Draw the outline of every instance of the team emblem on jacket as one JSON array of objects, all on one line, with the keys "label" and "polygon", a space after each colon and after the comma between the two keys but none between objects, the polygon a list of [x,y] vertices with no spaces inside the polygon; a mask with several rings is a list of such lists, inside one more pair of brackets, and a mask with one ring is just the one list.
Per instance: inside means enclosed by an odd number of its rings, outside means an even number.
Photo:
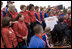
[{"label": "team emblem on jacket", "polygon": [[9,33],[12,33],[10,30]]}]

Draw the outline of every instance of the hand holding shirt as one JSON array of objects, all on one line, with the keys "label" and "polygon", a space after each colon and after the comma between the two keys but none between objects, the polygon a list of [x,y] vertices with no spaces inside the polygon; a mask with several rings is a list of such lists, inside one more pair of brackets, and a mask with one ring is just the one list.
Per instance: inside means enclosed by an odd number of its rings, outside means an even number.
[{"label": "hand holding shirt", "polygon": [[55,23],[56,25],[58,20],[56,16],[51,17],[45,18],[46,27],[50,27],[51,31],[53,30]]}]

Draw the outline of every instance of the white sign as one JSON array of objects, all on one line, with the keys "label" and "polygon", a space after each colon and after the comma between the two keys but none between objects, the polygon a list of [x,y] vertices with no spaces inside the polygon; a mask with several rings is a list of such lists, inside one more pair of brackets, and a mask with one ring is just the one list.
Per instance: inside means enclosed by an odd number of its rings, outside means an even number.
[{"label": "white sign", "polygon": [[46,27],[50,27],[51,31],[53,30],[55,23],[56,25],[58,20],[56,16],[51,17],[45,18]]}]

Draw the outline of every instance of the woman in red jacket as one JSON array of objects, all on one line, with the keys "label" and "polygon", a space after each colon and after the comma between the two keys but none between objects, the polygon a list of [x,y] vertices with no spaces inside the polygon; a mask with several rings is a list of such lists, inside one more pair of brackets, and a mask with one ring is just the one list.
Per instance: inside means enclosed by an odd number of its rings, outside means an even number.
[{"label": "woman in red jacket", "polygon": [[24,5],[21,5],[20,8],[21,9],[20,14],[23,14],[24,18],[24,21],[28,29],[28,36],[28,40],[27,39],[28,42],[29,43],[29,41],[28,41],[29,39],[30,29],[30,18],[28,14],[29,11],[26,9],[29,8]]},{"label": "woman in red jacket", "polygon": [[15,10],[15,6],[11,4],[10,6],[9,4],[9,8],[7,14],[6,12],[6,16],[10,17],[12,21],[14,21],[18,14]]},{"label": "woman in red jacket", "polygon": [[[7,17],[11,18],[11,21],[14,21],[18,14],[15,10],[15,6],[11,4],[9,6],[8,12],[6,14]],[[12,27],[13,29],[13,24],[9,27]]]},{"label": "woman in red jacket", "polygon": [[4,44],[5,48],[16,48],[16,47],[18,43],[17,44],[17,39],[14,32],[10,26],[9,28],[10,23],[9,25],[10,21],[10,18],[8,17],[4,17],[3,20],[2,26],[3,25],[1,32],[2,37],[5,44],[5,46]]},{"label": "woman in red jacket", "polygon": [[34,6],[35,5],[31,4],[29,6],[29,13],[28,13],[30,17],[31,23],[35,23],[37,21],[35,15]]},{"label": "woman in red jacket", "polygon": [[[33,28],[37,23],[37,20],[35,16],[34,5],[32,4],[31,3],[28,7],[29,12],[28,13],[28,14],[30,18],[30,23],[31,21],[30,25],[31,31],[29,39],[32,39],[30,38],[35,34]],[[30,41],[31,40],[29,40],[29,41]]]},{"label": "woman in red jacket", "polygon": [[25,42],[27,39],[28,34],[28,30],[24,21],[24,16],[22,14],[18,14],[18,15],[15,21],[19,21],[13,25],[13,28],[17,37],[18,43],[20,44],[18,44],[21,49],[22,47],[22,46],[26,44]]},{"label": "woman in red jacket", "polygon": [[18,13],[23,14],[24,18],[24,22],[28,25],[30,25],[30,18],[28,14],[28,11],[26,11],[26,6],[25,5],[21,5],[20,7],[21,11]]}]

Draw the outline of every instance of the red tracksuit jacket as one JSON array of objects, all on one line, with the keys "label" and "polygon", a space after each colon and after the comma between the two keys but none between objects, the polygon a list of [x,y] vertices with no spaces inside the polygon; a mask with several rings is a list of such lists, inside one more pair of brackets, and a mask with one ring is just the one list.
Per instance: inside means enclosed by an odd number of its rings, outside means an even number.
[{"label": "red tracksuit jacket", "polygon": [[[14,21],[18,14],[17,12],[14,12],[14,14],[10,11],[8,11],[11,15],[13,19],[13,21]],[[7,12],[6,16],[10,17]]]},{"label": "red tracksuit jacket", "polygon": [[44,13],[42,11],[43,21],[45,21],[44,18]]},{"label": "red tracksuit jacket", "polygon": [[13,27],[14,30],[18,40],[18,42],[22,42],[24,40],[22,39],[23,37],[28,35],[28,30],[25,23],[20,21],[19,19],[18,23],[15,23]]},{"label": "red tracksuit jacket", "polygon": [[2,37],[1,38],[1,48],[4,48]]},{"label": "red tracksuit jacket", "polygon": [[29,14],[28,12],[31,22],[33,22],[31,23],[36,22],[35,11],[29,11]]},{"label": "red tracksuit jacket", "polygon": [[2,37],[4,41],[6,49],[7,48],[15,48],[16,47],[18,43],[17,44],[17,39],[13,30],[11,29],[13,28],[7,27],[3,28],[2,29]]},{"label": "red tracksuit jacket", "polygon": [[25,12],[21,11],[20,14],[23,14],[24,18],[24,22],[25,22],[29,24],[30,22],[30,18],[27,11]]}]

